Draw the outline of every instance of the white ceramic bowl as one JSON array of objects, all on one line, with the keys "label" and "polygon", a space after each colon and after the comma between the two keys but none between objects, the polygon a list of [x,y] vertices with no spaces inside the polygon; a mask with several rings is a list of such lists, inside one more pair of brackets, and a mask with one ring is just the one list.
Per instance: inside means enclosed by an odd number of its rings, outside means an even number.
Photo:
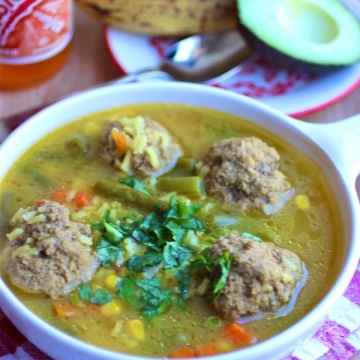
[{"label": "white ceramic bowl", "polygon": [[[277,359],[290,353],[293,348],[316,330],[325,319],[328,312],[346,289],[356,269],[360,252],[360,238],[359,225],[360,213],[355,183],[360,168],[360,115],[340,122],[325,124],[311,124],[292,119],[256,101],[228,91],[207,86],[172,82],[156,82],[120,85],[93,90],[67,99],[53,105],[37,114],[11,134],[0,148],[0,180],[13,163],[26,149],[43,136],[64,124],[90,113],[116,106],[137,103],[162,102],[186,104],[211,108],[246,118],[285,139],[295,147],[306,153],[321,166],[327,177],[340,208],[344,227],[344,236],[341,251],[337,251],[337,278],[331,289],[316,307],[299,321],[278,335],[251,347],[235,352],[213,357],[210,359],[223,360],[252,359],[252,360]],[[31,312],[16,298],[0,278],[0,305],[4,312],[20,331],[32,342],[51,357],[60,360],[83,360],[116,359],[126,360],[147,359],[113,352],[89,345],[70,336],[49,325]]]}]

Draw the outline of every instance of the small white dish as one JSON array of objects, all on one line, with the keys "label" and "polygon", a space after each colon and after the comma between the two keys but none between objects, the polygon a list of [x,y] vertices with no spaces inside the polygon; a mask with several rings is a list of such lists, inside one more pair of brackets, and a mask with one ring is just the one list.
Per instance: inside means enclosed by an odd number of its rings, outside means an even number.
[{"label": "small white dish", "polygon": [[[277,69],[255,55],[234,70],[226,76],[207,82],[211,85],[231,90],[254,98],[290,116],[298,117],[319,111],[339,101],[348,95],[360,85],[360,63],[320,76],[316,76],[301,72],[297,72],[284,69]],[[104,33],[106,44],[112,58],[121,71],[126,74],[145,68],[159,65],[164,49],[179,39],[172,37],[150,37],[145,35],[133,34],[110,27],[106,27]]]}]

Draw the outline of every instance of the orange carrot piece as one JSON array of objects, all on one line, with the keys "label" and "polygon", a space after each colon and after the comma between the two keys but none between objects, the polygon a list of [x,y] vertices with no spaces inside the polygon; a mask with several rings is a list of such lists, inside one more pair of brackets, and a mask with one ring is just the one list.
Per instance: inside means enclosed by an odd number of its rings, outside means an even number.
[{"label": "orange carrot piece", "polygon": [[126,139],[125,135],[115,128],[112,128],[111,132],[111,136],[112,136],[116,144],[116,152],[120,155],[121,155],[125,154],[126,150]]},{"label": "orange carrot piece", "polygon": [[215,355],[219,354],[219,350],[217,348],[215,344],[207,343],[209,344],[201,344],[196,346],[195,349],[195,353],[197,357],[202,357]]},{"label": "orange carrot piece", "polygon": [[77,311],[78,313],[78,308],[74,305],[67,301],[54,301],[52,304],[56,317],[63,319],[67,319],[71,317],[76,314]]},{"label": "orange carrot piece", "polygon": [[52,200],[57,202],[61,204],[64,204],[67,200],[67,199],[69,192],[67,189],[61,188],[56,190],[55,190],[51,196],[51,198]]},{"label": "orange carrot piece", "polygon": [[186,348],[176,349],[172,351],[169,355],[169,358],[188,359],[189,358],[196,358],[195,350],[193,348],[187,347]]},{"label": "orange carrot piece", "polygon": [[245,345],[250,344],[254,341],[254,337],[249,331],[246,327],[238,323],[230,323],[230,324],[226,326],[223,330],[223,335],[229,340],[233,343],[237,345]]},{"label": "orange carrot piece", "polygon": [[86,206],[89,205],[92,199],[90,194],[86,192],[77,192],[74,197],[73,201],[75,205],[77,208],[81,208]]}]

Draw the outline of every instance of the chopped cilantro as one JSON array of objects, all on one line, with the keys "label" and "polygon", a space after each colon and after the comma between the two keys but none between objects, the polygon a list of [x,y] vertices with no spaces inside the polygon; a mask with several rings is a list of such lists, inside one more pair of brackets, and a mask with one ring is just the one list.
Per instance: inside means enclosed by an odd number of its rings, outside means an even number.
[{"label": "chopped cilantro", "polygon": [[[200,253],[182,243],[189,231],[203,233],[205,229],[200,219],[194,215],[201,208],[197,205],[190,206],[177,200],[175,195],[171,197],[169,207],[165,210],[157,206],[145,216],[137,216],[129,221],[127,217],[113,221],[108,210],[105,214],[101,222],[92,226],[102,234],[95,247],[100,261],[104,267],[124,262],[124,256],[123,239],[130,238],[146,246],[147,250],[143,255],[133,254],[125,263],[126,275],[117,283],[116,294],[127,300],[149,320],[165,311],[171,304],[175,297],[170,290],[163,290],[160,278],[142,279],[136,279],[136,274],[145,271],[149,268],[160,266],[164,269],[169,269],[178,282],[179,295],[176,296],[178,304],[184,308],[184,300],[188,298],[188,290],[191,277],[202,269],[211,274],[218,276],[218,280],[210,290],[211,292],[207,300],[211,301],[219,296],[225,285],[229,274],[231,263],[230,255],[226,253],[215,259],[211,255],[211,250],[207,248]],[[85,287],[82,291],[84,299],[96,300],[102,293],[92,295],[92,289]],[[139,190],[142,183],[131,177],[124,180],[126,184]]]},{"label": "chopped cilantro", "polygon": [[94,293],[92,288],[87,284],[83,284],[79,287],[78,292],[79,296],[84,300],[94,304],[106,304],[112,301],[113,300],[113,296],[108,292],[102,289],[97,289]]},{"label": "chopped cilantro", "polygon": [[108,267],[108,266],[119,263],[122,263],[124,254],[124,250],[123,249],[122,244],[113,245],[113,244],[103,237],[101,237],[97,243],[96,245],[96,249],[100,263],[104,266]]},{"label": "chopped cilantro", "polygon": [[142,312],[146,317],[149,320],[162,313],[172,304],[172,297],[170,290],[161,290],[161,282],[158,278],[135,280],[133,276],[128,276],[122,277],[117,286],[117,294],[124,299],[128,300],[134,307]]},{"label": "chopped cilantro", "polygon": [[138,191],[146,194],[150,194],[150,193],[145,187],[143,183],[134,177],[128,177],[124,179],[120,182]]},{"label": "chopped cilantro", "polygon": [[187,247],[179,245],[177,242],[172,241],[167,243],[164,248],[163,253],[164,258],[165,262],[166,263],[165,268],[173,268],[181,266],[185,261],[189,260],[190,256],[194,254],[194,250],[191,249]]},{"label": "chopped cilantro", "polygon": [[220,295],[226,284],[230,272],[231,264],[231,257],[229,253],[228,252],[224,252],[221,256],[217,257],[214,262],[214,271],[218,272],[217,268],[218,269],[220,270],[220,276],[218,276],[218,279],[213,288],[211,294],[207,297],[206,301],[211,301],[215,299]]},{"label": "chopped cilantro", "polygon": [[127,260],[127,265],[130,270],[137,273],[138,272],[144,271],[146,268],[156,266],[160,264],[163,261],[164,257],[162,253],[152,251],[148,251],[145,255],[142,256],[138,255],[134,255]]}]

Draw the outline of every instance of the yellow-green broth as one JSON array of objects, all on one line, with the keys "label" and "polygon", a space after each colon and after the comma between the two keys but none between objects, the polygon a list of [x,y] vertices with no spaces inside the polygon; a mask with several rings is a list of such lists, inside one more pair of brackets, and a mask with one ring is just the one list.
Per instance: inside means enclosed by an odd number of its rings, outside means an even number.
[{"label": "yellow-green broth", "polygon": [[[30,206],[37,200],[49,198],[52,190],[61,187],[84,190],[96,195],[93,186],[97,180],[113,176],[117,171],[99,157],[101,132],[108,122],[126,116],[148,116],[164,125],[180,143],[186,156],[201,160],[210,146],[217,140],[233,137],[256,136],[275,147],[281,156],[280,168],[295,189],[295,195],[276,214],[245,217],[235,213],[229,214],[240,221],[232,228],[260,237],[264,241],[272,241],[278,246],[295,252],[304,263],[308,271],[307,281],[298,298],[294,309],[284,317],[267,316],[246,325],[260,342],[282,331],[301,318],[322,298],[332,284],[337,240],[341,235],[341,226],[337,210],[321,169],[307,157],[282,140],[245,120],[212,110],[169,104],[144,104],[112,109],[84,117],[60,128],[46,136],[29,149],[11,168],[1,182],[0,195],[14,194],[14,198],[2,211],[0,250],[7,241],[5,234],[10,231],[8,222],[15,211],[20,207]],[[69,319],[60,319],[54,316],[52,301],[48,296],[29,294],[13,286],[6,274],[2,274],[4,280],[19,298],[33,311],[49,323],[87,342],[116,351],[149,356],[166,356],[176,347],[217,341],[217,333],[206,329],[204,322],[207,317],[217,314],[210,304],[206,304],[199,297],[186,301],[186,311],[174,304],[168,312],[150,321],[144,321],[146,337],[144,341],[133,340],[125,330],[116,336],[110,336],[116,321],[120,319],[142,318],[124,299],[117,299],[122,309],[122,315],[104,316],[98,306],[81,308],[77,315]],[[91,144],[89,153],[85,156],[63,156],[67,143],[73,134],[84,134]],[[310,209],[304,212],[296,206],[295,199],[298,194],[306,195],[310,202]],[[79,221],[101,220],[101,216],[93,211]],[[191,201],[204,205],[209,199]],[[39,174],[45,175],[49,182],[44,182]],[[93,284],[97,283],[99,274],[95,274]],[[186,339],[180,339],[183,333]]]}]

